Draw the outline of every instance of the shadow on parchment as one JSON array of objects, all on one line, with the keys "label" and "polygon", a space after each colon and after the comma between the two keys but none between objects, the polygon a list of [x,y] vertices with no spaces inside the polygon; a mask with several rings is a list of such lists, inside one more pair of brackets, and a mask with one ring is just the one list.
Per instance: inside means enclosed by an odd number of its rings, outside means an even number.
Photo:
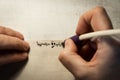
[{"label": "shadow on parchment", "polygon": [[14,63],[5,65],[4,66],[0,66],[0,80],[15,80],[13,78],[19,75],[19,74],[25,66],[28,60],[27,58],[26,60],[25,60],[21,62]]}]

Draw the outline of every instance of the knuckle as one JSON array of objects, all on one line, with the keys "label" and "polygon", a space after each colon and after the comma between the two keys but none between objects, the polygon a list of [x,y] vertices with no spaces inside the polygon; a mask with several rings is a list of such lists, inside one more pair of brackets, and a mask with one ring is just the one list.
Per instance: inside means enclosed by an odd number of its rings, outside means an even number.
[{"label": "knuckle", "polygon": [[63,53],[61,52],[58,57],[59,60],[61,61],[63,57]]},{"label": "knuckle", "polygon": [[27,51],[31,48],[30,47],[29,43],[25,42],[25,45],[24,50]]},{"label": "knuckle", "polygon": [[65,54],[62,50],[58,58],[61,62],[65,57]]},{"label": "knuckle", "polygon": [[24,38],[23,34],[20,33],[20,32],[16,32],[18,33],[14,36],[18,37],[17,36],[22,40],[24,40]]},{"label": "knuckle", "polygon": [[4,34],[6,30],[6,27],[0,26],[0,32]]},{"label": "knuckle", "polygon": [[22,40],[24,40],[24,36],[22,34],[18,33],[19,34],[14,34],[16,38],[17,37]]},{"label": "knuckle", "polygon": [[98,6],[94,8],[94,11],[98,13],[101,12],[106,12],[105,8],[101,6]]}]

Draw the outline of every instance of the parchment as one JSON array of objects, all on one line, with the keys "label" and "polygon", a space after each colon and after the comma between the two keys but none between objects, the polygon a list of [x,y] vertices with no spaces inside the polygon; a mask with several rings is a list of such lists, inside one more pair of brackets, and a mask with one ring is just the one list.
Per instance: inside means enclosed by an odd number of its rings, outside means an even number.
[{"label": "parchment", "polygon": [[[61,42],[63,41],[54,40],[56,41],[47,40],[49,41],[43,40],[45,41],[29,41],[31,48],[29,55],[29,59],[24,68],[18,72],[17,71],[17,75],[15,75],[10,79],[21,80],[74,80],[74,78],[70,72],[66,69],[65,68],[60,62],[58,59],[59,54],[62,49],[63,49],[61,45],[60,44]],[[47,45],[38,45],[38,43],[41,44],[46,43],[51,45],[45,46]],[[58,47],[56,44],[59,44]]]}]

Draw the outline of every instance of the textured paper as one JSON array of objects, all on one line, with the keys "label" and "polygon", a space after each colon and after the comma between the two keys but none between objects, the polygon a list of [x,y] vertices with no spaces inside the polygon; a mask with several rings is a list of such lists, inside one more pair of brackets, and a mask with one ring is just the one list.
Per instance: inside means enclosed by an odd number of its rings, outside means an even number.
[{"label": "textured paper", "polygon": [[[62,49],[63,49],[61,45],[60,47],[60,45],[62,41],[54,41],[48,40],[50,41],[29,41],[31,48],[29,55],[29,59],[28,61],[22,70],[19,71],[19,74],[17,71],[17,75],[15,75],[10,79],[15,80],[74,80],[74,78],[70,72],[62,65],[58,59],[59,54]],[[49,44],[48,46],[44,45],[41,46],[40,44],[44,44],[45,43]],[[52,47],[54,43],[55,46],[54,47]],[[59,44],[59,46],[56,46],[57,45],[55,44]]]}]

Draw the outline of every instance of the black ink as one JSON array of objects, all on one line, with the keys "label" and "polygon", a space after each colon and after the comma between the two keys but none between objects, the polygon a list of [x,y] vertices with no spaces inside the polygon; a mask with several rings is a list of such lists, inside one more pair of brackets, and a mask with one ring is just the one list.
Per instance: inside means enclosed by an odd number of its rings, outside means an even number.
[{"label": "black ink", "polygon": [[65,48],[65,39],[64,42],[61,43],[63,48]]},{"label": "black ink", "polygon": [[38,46],[49,46],[51,44],[46,42],[42,43],[39,43],[37,40],[36,42]]},{"label": "black ink", "polygon": [[51,48],[55,48],[53,47],[57,44],[53,41],[51,41]]},{"label": "black ink", "polygon": [[36,42],[38,46],[42,46],[37,40]]},{"label": "black ink", "polygon": [[51,48],[58,47],[62,47],[63,42],[53,42],[55,41],[47,42],[40,42],[36,41],[37,45],[41,47],[43,46],[47,46],[45,47],[50,46]]}]

